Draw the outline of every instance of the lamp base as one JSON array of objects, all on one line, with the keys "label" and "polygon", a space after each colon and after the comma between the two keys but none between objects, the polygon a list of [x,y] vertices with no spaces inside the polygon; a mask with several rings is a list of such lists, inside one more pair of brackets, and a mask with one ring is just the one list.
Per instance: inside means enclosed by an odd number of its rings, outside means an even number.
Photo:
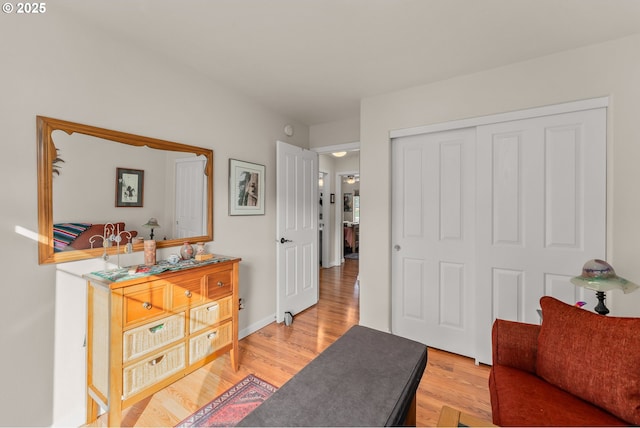
[{"label": "lamp base", "polygon": [[598,300],[598,304],[597,305],[594,309],[598,314],[602,315],[606,315],[610,312],[609,311],[605,304],[605,296],[606,298],[605,292],[600,291],[596,291],[596,295]]}]

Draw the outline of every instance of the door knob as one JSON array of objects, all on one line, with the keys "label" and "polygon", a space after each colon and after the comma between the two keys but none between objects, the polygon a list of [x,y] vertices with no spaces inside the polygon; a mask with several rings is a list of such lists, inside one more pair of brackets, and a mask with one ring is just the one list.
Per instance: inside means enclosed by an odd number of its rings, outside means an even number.
[{"label": "door knob", "polygon": [[401,249],[400,245],[395,244],[393,248],[395,249],[393,250],[399,251]]},{"label": "door knob", "polygon": [[283,237],[280,239],[280,243],[283,244],[287,242],[294,242],[291,240],[286,239]]}]

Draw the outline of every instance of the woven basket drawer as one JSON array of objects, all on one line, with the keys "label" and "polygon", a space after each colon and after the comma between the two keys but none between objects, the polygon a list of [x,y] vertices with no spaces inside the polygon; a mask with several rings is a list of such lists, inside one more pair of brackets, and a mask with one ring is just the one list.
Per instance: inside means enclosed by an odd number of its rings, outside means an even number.
[{"label": "woven basket drawer", "polygon": [[123,400],[139,392],[161,380],[181,371],[185,368],[185,343],[181,344],[165,351],[154,355],[145,360],[123,369]]},{"label": "woven basket drawer", "polygon": [[124,332],[123,339],[123,362],[125,363],[170,343],[185,336],[185,312],[182,313],[149,323],[143,326]]},{"label": "woven basket drawer", "polygon": [[191,364],[210,355],[219,349],[232,342],[232,322],[228,322],[216,328],[191,339],[189,343],[190,349],[189,364]]},{"label": "woven basket drawer", "polygon": [[193,333],[213,325],[232,316],[232,295],[214,302],[191,309],[190,314],[190,332]]}]

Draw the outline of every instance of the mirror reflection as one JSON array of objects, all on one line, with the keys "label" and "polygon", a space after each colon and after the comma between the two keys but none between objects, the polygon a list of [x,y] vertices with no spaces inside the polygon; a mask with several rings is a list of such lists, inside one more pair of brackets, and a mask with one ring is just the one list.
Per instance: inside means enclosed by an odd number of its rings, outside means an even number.
[{"label": "mirror reflection", "polygon": [[[212,240],[212,209],[211,198],[212,176],[210,168],[214,152],[210,150],[65,122],[43,130],[39,149],[49,156],[39,156],[45,165],[39,165],[41,194],[39,200],[41,204],[40,234],[47,245],[41,242],[40,263],[76,260],[101,256],[103,249],[103,240],[94,236],[104,236],[105,224],[113,224],[120,230],[128,230],[121,244],[132,242],[134,251],[142,251],[142,239],[155,239],[160,247],[181,244],[184,240],[197,241]],[[81,132],[69,132],[76,130],[72,125],[82,126]],[[39,118],[46,124],[56,119]],[[43,197],[50,189],[50,198]]]}]

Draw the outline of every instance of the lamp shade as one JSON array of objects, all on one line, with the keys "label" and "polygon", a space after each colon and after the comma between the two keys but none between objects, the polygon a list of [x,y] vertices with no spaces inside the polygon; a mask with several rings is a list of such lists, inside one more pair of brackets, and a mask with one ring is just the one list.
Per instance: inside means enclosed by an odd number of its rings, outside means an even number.
[{"label": "lamp shade", "polygon": [[598,259],[593,259],[586,262],[583,267],[581,275],[573,278],[570,281],[574,284],[591,290],[604,292],[616,289],[621,289],[626,294],[634,291],[640,287],[638,285],[623,278],[618,276],[612,266],[605,261]]},{"label": "lamp shade", "polygon": [[143,227],[154,228],[160,228],[160,226],[156,218],[150,218],[147,223],[143,225]]}]

